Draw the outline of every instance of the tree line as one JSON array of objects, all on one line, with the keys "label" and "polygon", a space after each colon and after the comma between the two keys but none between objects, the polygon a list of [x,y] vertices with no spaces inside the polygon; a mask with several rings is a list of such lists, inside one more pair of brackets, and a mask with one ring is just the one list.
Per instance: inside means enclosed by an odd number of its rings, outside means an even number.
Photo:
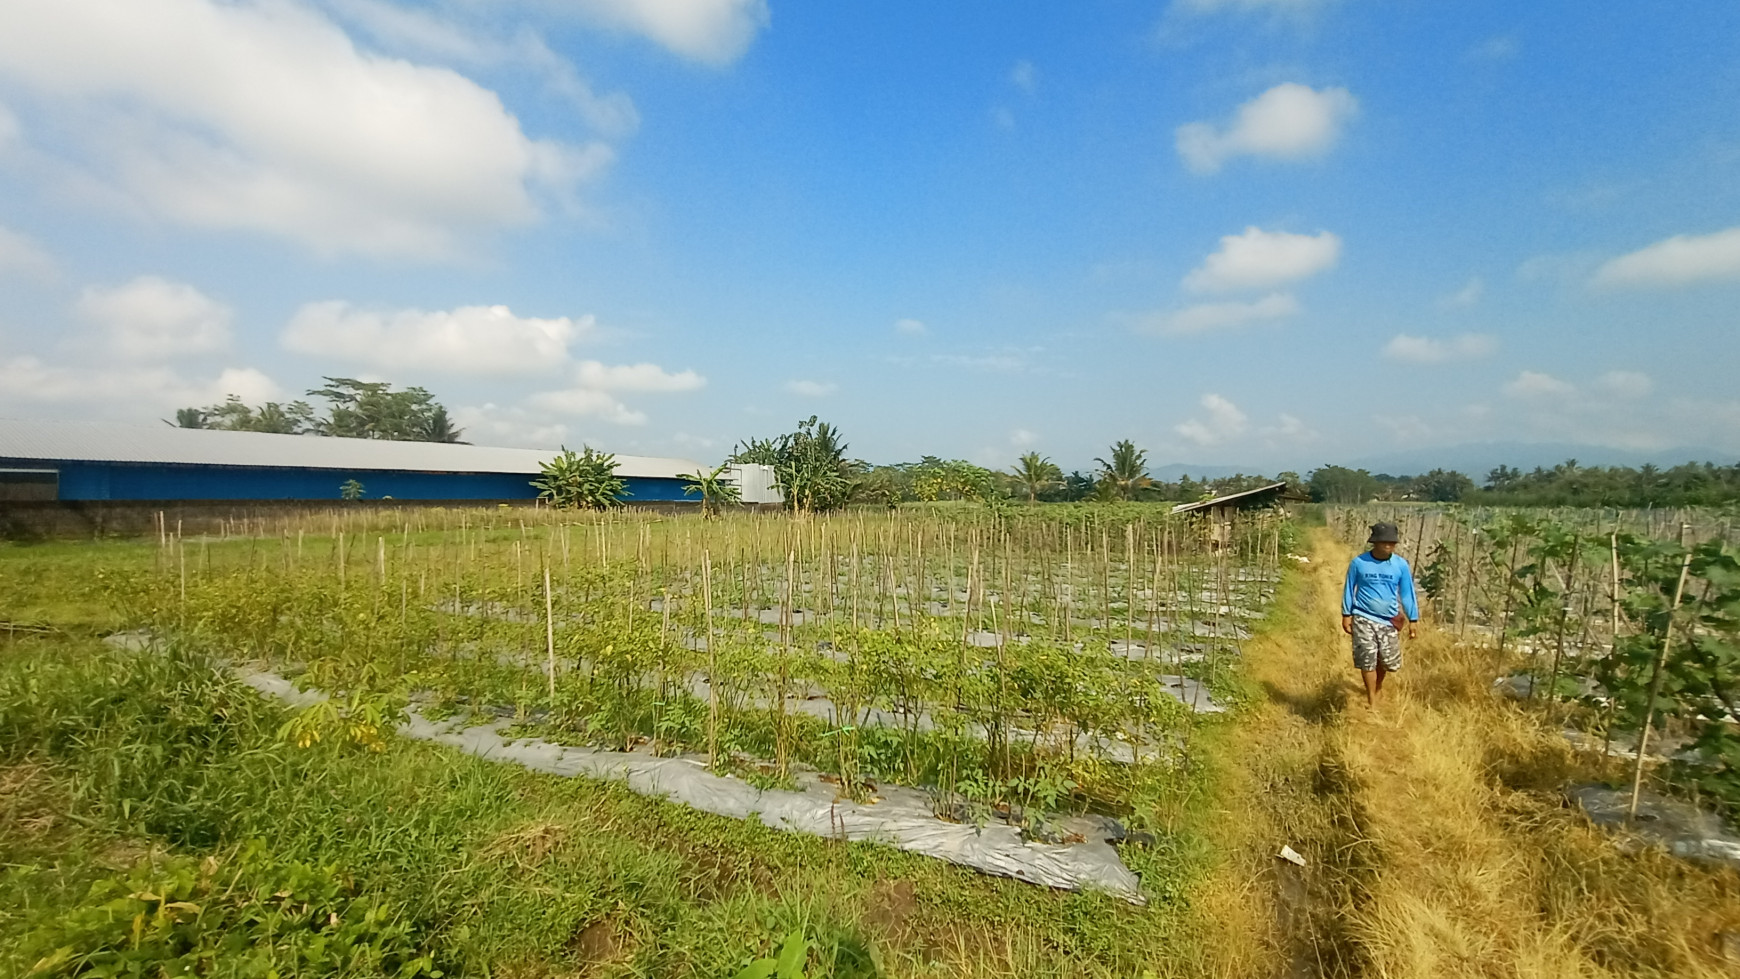
[{"label": "tree line", "polygon": [[446,410],[425,388],[415,386],[396,391],[388,382],[369,382],[348,378],[324,377],[325,386],[307,391],[307,396],[324,400],[324,413],[308,401],[268,402],[255,408],[232,394],[219,404],[178,409],[171,426],[187,428],[426,442],[461,443],[463,430],[454,425]]},{"label": "tree line", "polygon": [[1637,467],[1584,467],[1571,459],[1552,467],[1538,467],[1526,472],[1504,464],[1489,471],[1481,485],[1462,472],[1438,468],[1417,476],[1395,476],[1335,466],[1324,466],[1311,473],[1305,486],[1315,501],[1357,504],[1376,500],[1395,501],[1460,502],[1491,506],[1638,507],[1716,506],[1740,502],[1740,464],[1689,463],[1663,469],[1647,464]]}]

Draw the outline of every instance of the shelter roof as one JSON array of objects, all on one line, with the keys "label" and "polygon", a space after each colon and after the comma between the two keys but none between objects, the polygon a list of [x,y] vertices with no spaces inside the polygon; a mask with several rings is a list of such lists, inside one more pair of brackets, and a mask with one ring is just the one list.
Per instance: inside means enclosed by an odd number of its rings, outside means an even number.
[{"label": "shelter roof", "polygon": [[1281,481],[1254,489],[1226,495],[1203,501],[1177,505],[1172,509],[1171,513],[1181,513],[1225,507],[1256,506],[1276,501],[1286,496],[1287,483]]},{"label": "shelter roof", "polygon": [[[491,447],[471,445],[188,429],[166,426],[128,426],[91,422],[0,419],[0,459],[81,462],[436,472],[538,474],[539,463],[553,459],[558,450]],[[668,478],[699,471],[699,464],[686,459],[616,455],[619,477]]]}]

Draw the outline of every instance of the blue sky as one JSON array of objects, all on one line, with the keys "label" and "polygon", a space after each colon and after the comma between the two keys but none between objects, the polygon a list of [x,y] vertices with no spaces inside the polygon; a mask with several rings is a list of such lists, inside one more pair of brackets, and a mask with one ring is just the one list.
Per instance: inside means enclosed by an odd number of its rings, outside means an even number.
[{"label": "blue sky", "polygon": [[329,373],[428,386],[481,443],[552,447],[560,443],[715,461],[742,437],[778,433],[812,412],[840,425],[861,457],[885,463],[935,453],[1002,467],[1031,448],[1078,468],[1122,437],[1149,449],[1150,460],[1286,469],[1436,445],[1503,440],[1654,450],[1689,445],[1740,458],[1740,5],[1716,2],[1619,4],[1242,0],[819,4],[753,0],[7,0],[0,26],[0,415],[148,421],[233,391],[252,401],[295,397]]}]

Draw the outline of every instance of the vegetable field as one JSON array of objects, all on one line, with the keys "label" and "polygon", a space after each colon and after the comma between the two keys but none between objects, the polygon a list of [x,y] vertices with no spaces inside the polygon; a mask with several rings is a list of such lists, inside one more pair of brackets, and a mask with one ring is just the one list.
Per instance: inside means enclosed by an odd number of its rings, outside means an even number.
[{"label": "vegetable field", "polygon": [[758,515],[709,522],[617,515],[562,519],[545,512],[368,513],[297,526],[257,527],[242,541],[186,541],[164,527],[151,570],[114,582],[115,597],[142,627],[223,659],[265,665],[345,699],[299,718],[298,739],[384,737],[388,717],[412,697],[426,716],[494,712],[514,717],[518,731],[568,743],[705,758],[708,767],[771,786],[788,783],[795,765],[837,777],[843,796],[866,800],[883,781],[930,790],[936,815],[972,821],[1090,810],[1150,823],[1188,758],[1193,714],[1223,709],[1227,667],[1272,593],[1284,547],[1280,522],[1268,516],[1241,521],[1230,546],[1214,549],[1200,524],[1134,506],[1062,519],[968,510],[785,519]]}]

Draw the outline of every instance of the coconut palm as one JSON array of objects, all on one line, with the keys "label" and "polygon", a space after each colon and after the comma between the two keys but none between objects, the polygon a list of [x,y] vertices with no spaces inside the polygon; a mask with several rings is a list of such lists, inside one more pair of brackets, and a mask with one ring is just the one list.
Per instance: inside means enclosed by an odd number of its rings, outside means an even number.
[{"label": "coconut palm", "polygon": [[429,412],[416,424],[418,440],[431,442],[464,444],[460,441],[464,430],[454,426],[444,406],[435,403]]},{"label": "coconut palm", "polygon": [[1060,483],[1064,477],[1060,467],[1036,452],[1029,452],[1019,457],[1011,473],[1020,485],[1027,491],[1030,503],[1036,503],[1038,493]]},{"label": "coconut palm", "polygon": [[1095,458],[1100,467],[1101,482],[1112,481],[1120,498],[1127,500],[1132,498],[1136,490],[1150,485],[1152,481],[1148,476],[1146,468],[1146,451],[1137,449],[1132,441],[1126,439],[1115,443],[1111,448],[1111,461]]}]

